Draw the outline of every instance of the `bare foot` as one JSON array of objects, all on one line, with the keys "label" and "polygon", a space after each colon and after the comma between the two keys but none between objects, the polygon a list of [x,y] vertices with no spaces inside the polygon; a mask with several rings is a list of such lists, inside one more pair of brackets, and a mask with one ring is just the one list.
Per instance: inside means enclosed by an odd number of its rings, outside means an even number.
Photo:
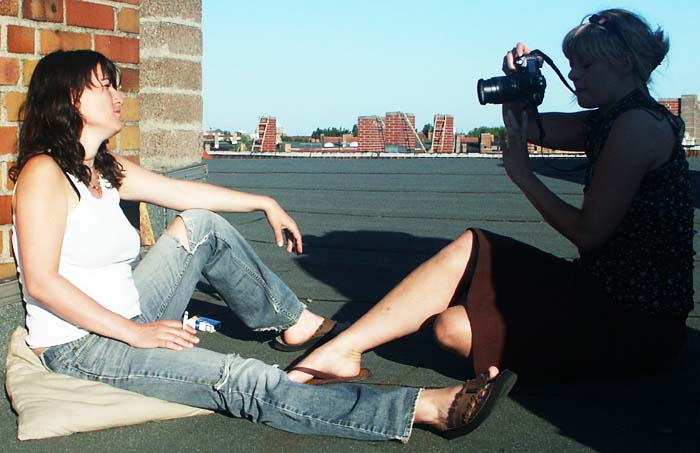
[{"label": "bare foot", "polygon": [[[361,364],[361,352],[344,348],[335,341],[339,338],[336,338],[318,348],[294,366],[307,368],[326,373],[339,377],[351,377],[355,376],[360,372]],[[313,376],[303,372],[293,369],[288,372],[289,379],[295,382],[302,383],[311,380]]]},{"label": "bare foot", "polygon": [[282,338],[287,345],[298,345],[303,343],[310,339],[324,321],[325,318],[312,312],[305,308],[304,310],[296,323],[283,332]]},{"label": "bare foot", "polygon": [[[414,423],[430,425],[442,431],[448,428],[448,422],[451,408],[457,395],[464,385],[459,385],[441,389],[427,389],[422,391],[417,403]],[[489,367],[489,378],[494,379],[500,372],[495,366]]]}]

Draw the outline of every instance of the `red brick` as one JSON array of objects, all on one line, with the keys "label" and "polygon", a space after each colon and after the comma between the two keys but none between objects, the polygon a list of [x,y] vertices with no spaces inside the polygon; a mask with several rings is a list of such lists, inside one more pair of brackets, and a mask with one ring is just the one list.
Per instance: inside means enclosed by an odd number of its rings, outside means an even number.
[{"label": "red brick", "polygon": [[138,92],[139,88],[139,70],[130,68],[120,68],[121,72],[121,90],[127,92]]},{"label": "red brick", "polygon": [[40,30],[40,54],[46,54],[60,49],[65,50],[90,49],[92,41],[90,34],[45,30]]},{"label": "red brick", "polygon": [[27,53],[34,54],[34,37],[35,33],[33,28],[10,25],[7,26],[7,48],[9,52],[16,53]]},{"label": "red brick", "polygon": [[24,103],[26,99],[26,94],[19,92],[8,92],[3,95],[3,102],[5,106],[6,114],[6,119],[9,121],[19,121],[23,120],[23,115],[22,108]]},{"label": "red brick", "polygon": [[139,40],[134,38],[124,38],[112,36],[96,35],[95,38],[95,50],[102,53],[114,61],[128,63],[139,63]]},{"label": "red brick", "polygon": [[23,7],[23,14],[24,18],[40,21],[63,23],[63,0],[24,0]]},{"label": "red brick", "polygon": [[0,58],[0,85],[16,85],[19,79],[19,60],[14,58]]},{"label": "red brick", "polygon": [[39,60],[31,60],[25,59],[23,62],[23,69],[24,87],[29,85],[35,68]]},{"label": "red brick", "polygon": [[91,3],[75,0],[66,0],[66,20],[68,25],[74,25],[97,29],[114,30],[114,8],[110,6]]},{"label": "red brick", "polygon": [[12,154],[16,153],[17,149],[17,127],[11,126],[9,127],[0,127],[0,154]]},{"label": "red brick", "polygon": [[18,0],[3,0],[0,3],[0,15],[9,16],[18,16],[19,9],[18,8]]},{"label": "red brick", "polygon": [[[17,270],[15,264],[11,262],[0,264],[0,279],[14,279],[18,278],[17,274]],[[11,253],[11,248],[10,251]]]},{"label": "red brick", "polygon": [[12,195],[4,195],[0,197],[0,225],[7,225],[12,223]]},{"label": "red brick", "polygon": [[140,29],[139,15],[139,11],[137,9],[129,8],[121,8],[117,16],[118,20],[118,29],[121,31],[131,33],[139,33]]}]

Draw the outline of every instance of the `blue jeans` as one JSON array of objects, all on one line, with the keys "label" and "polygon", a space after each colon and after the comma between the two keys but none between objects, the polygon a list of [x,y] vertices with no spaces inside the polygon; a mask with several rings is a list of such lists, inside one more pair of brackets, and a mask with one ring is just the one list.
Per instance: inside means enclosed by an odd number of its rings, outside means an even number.
[{"label": "blue jeans", "polygon": [[[364,385],[348,384],[321,387],[294,383],[288,379],[286,373],[256,359],[242,357],[235,353],[223,354],[196,347],[179,351],[164,349],[140,349],[110,338],[90,334],[72,342],[48,348],[41,356],[47,368],[53,371],[103,383],[165,400],[223,412],[292,432],[374,440],[396,439],[406,443],[410,435],[419,389],[405,388],[385,393]],[[296,322],[304,307],[288,287],[266,267],[240,234],[224,218],[205,210],[188,210],[180,215],[185,223],[190,246],[188,251],[172,236],[164,234],[134,270],[134,277],[140,296],[142,315],[135,321],[148,322],[165,319],[181,319],[200,276],[204,274],[234,312],[249,328],[283,330]]]}]

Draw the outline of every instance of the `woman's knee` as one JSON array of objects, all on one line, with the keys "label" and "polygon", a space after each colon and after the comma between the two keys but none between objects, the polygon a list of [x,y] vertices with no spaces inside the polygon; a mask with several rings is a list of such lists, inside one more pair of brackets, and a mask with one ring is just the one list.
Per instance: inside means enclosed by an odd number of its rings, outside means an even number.
[{"label": "woman's knee", "polygon": [[463,251],[470,252],[473,246],[474,238],[474,232],[471,230],[467,230],[456,238],[453,242],[454,247]]},{"label": "woman's knee", "polygon": [[218,224],[222,222],[226,223],[226,220],[218,214],[209,210],[203,209],[188,209],[178,214],[178,218],[181,218],[189,229],[194,229],[198,227],[204,227],[204,229],[210,229],[215,228]]},{"label": "woman's knee", "polygon": [[467,314],[463,306],[455,306],[447,309],[437,316],[433,325],[433,333],[438,344],[447,349],[459,352],[468,355],[471,349],[471,328]]},{"label": "woman's knee", "polygon": [[173,221],[168,227],[165,232],[176,239],[180,245],[184,248],[189,251],[190,247],[189,240],[185,224],[181,217],[177,216]]},{"label": "woman's knee", "polygon": [[443,257],[451,262],[456,266],[463,269],[471,256],[473,241],[473,231],[468,230],[463,233],[443,249],[440,253]]},{"label": "woman's knee", "polygon": [[166,230],[167,233],[176,238],[181,245],[190,252],[196,249],[197,245],[205,241],[211,236],[217,237],[231,233],[235,236],[239,236],[238,232],[228,221],[218,214],[208,210],[200,209],[190,209],[179,213],[175,219]]}]

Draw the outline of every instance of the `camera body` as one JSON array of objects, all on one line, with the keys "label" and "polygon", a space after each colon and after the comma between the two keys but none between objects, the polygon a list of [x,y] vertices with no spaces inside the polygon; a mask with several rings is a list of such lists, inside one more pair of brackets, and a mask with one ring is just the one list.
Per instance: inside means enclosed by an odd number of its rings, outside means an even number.
[{"label": "camera body", "polygon": [[477,93],[480,104],[484,105],[488,103],[495,104],[502,104],[507,102],[524,101],[526,108],[535,108],[543,102],[546,85],[546,81],[540,70],[543,61],[538,55],[531,53],[519,57],[513,60],[517,71],[510,75],[485,79],[479,79],[477,83]]}]

